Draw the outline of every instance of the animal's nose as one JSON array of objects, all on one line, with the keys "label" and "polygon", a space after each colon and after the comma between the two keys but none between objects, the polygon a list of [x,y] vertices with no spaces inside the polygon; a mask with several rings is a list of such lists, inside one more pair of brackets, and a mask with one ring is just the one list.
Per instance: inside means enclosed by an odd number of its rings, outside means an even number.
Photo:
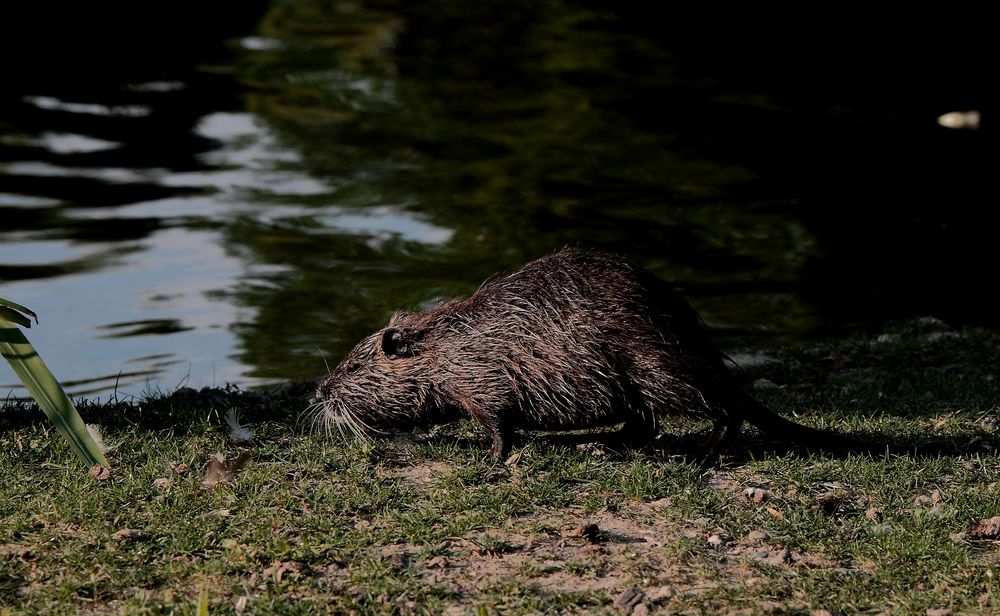
[{"label": "animal's nose", "polygon": [[318,400],[327,400],[331,398],[331,388],[324,384],[319,386],[313,396]]}]

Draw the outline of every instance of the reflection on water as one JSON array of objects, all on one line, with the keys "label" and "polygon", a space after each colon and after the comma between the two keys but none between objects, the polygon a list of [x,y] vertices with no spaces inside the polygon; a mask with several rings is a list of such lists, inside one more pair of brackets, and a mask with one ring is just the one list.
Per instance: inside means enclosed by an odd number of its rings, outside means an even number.
[{"label": "reflection on water", "polygon": [[138,105],[116,106],[111,106],[100,104],[65,101],[53,97],[41,96],[26,96],[21,99],[25,103],[33,105],[43,110],[55,110],[78,114],[88,114],[104,116],[115,116],[138,117],[151,115],[152,111],[147,107]]},{"label": "reflection on water", "polygon": [[[786,341],[880,325],[887,319],[933,313],[957,323],[996,323],[995,313],[980,307],[982,279],[1000,263],[989,230],[996,213],[969,215],[986,200],[986,131],[951,131],[937,126],[938,116],[953,108],[985,108],[962,80],[939,75],[938,88],[904,64],[891,88],[875,81],[883,67],[874,25],[844,50],[842,41],[797,37],[795,58],[780,46],[751,44],[778,36],[769,17],[734,5],[710,16],[688,5],[520,3],[332,3],[303,0],[229,7],[216,23],[260,23],[237,30],[206,29],[175,55],[161,49],[174,33],[155,32],[118,66],[100,55],[77,60],[109,67],[98,79],[84,80],[72,66],[76,52],[102,54],[104,49],[65,49],[66,68],[37,61],[35,72],[22,67],[0,96],[0,293],[37,311],[43,323],[28,335],[57,375],[82,393],[262,382],[315,376],[395,310],[474,290],[484,279],[567,244],[623,252],[675,282],[726,339]],[[864,62],[850,63],[858,49],[868,54]],[[62,70],[57,80],[37,75]]]}]

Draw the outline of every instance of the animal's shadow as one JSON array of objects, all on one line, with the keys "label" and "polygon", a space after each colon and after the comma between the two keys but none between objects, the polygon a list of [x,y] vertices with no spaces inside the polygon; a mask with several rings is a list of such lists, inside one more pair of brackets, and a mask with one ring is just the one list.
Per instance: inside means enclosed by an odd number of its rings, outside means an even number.
[{"label": "animal's shadow", "polygon": [[[744,432],[714,465],[726,466],[741,465],[768,457],[806,456],[815,455],[833,459],[843,459],[849,456],[866,455],[876,458],[887,455],[911,457],[917,459],[958,456],[996,450],[1000,445],[1000,437],[983,430],[950,436],[934,435],[912,440],[903,440],[877,433],[850,433],[851,437],[870,443],[870,448],[846,450],[809,448],[789,442],[765,438],[754,432]],[[691,432],[683,434],[661,433],[651,442],[637,444],[619,431],[560,433],[532,432],[516,433],[514,445],[514,455],[532,442],[542,443],[548,446],[588,450],[611,459],[621,459],[640,454],[651,460],[681,460],[695,465],[701,462],[709,436],[709,432]],[[423,439],[450,443],[460,449],[487,452],[489,444],[488,439],[470,434],[423,434]]]}]

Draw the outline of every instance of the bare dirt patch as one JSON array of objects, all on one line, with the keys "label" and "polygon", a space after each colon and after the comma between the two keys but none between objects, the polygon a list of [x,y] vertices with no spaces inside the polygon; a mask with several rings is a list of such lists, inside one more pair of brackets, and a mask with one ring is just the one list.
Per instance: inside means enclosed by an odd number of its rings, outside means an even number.
[{"label": "bare dirt patch", "polygon": [[439,461],[424,461],[394,468],[384,471],[385,476],[396,478],[404,485],[414,487],[426,487],[431,486],[441,479],[449,475],[454,471],[451,464]]},{"label": "bare dirt patch", "polygon": [[[757,583],[760,574],[752,564],[788,569],[798,567],[834,567],[838,565],[819,555],[797,553],[774,543],[766,533],[737,539],[728,538],[703,520],[677,522],[657,513],[670,504],[657,501],[651,503],[627,502],[617,511],[603,510],[591,513],[576,510],[543,512],[511,521],[506,528],[473,532],[438,544],[428,557],[426,547],[402,543],[378,548],[379,554],[396,568],[410,570],[434,585],[442,587],[460,603],[455,609],[471,609],[480,595],[503,588],[514,580],[522,591],[549,598],[573,594],[586,595],[621,613],[641,614],[726,585],[745,585]],[[715,575],[707,577],[702,558],[690,558],[692,550],[708,556],[715,566]],[[429,470],[425,469],[415,477],[423,477]]]}]

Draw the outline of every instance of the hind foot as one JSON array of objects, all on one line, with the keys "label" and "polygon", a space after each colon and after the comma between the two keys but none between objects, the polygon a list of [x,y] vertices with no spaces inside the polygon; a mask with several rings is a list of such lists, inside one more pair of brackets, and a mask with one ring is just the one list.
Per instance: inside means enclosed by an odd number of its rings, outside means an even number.
[{"label": "hind foot", "polygon": [[491,455],[498,461],[504,461],[510,453],[512,447],[513,435],[513,430],[505,426],[492,426],[491,432],[492,440],[492,445],[490,451]]},{"label": "hind foot", "polygon": [[735,437],[739,434],[741,421],[723,420],[715,422],[712,434],[706,446],[706,451],[700,460],[699,465],[704,469],[714,468],[717,464],[721,453],[727,448]]}]

